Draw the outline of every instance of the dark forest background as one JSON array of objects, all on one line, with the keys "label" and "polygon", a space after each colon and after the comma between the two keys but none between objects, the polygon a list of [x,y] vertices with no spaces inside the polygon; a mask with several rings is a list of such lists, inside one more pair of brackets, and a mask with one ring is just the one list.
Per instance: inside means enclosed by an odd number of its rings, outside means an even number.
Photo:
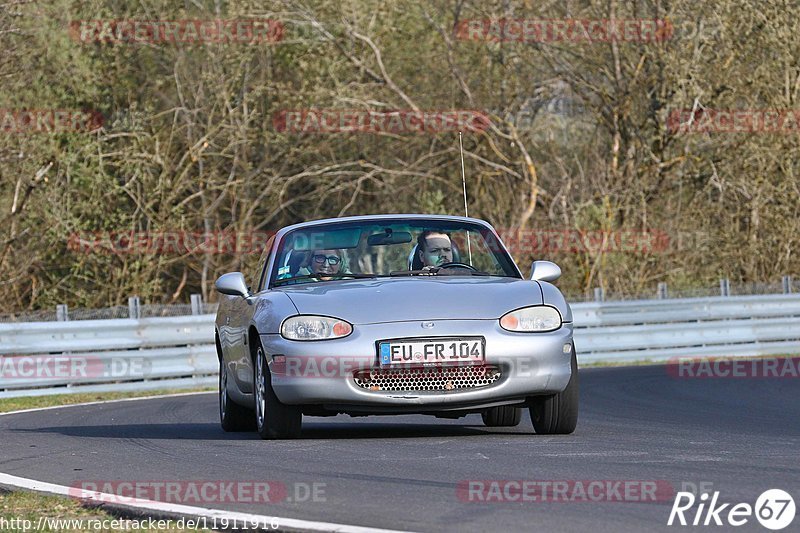
[{"label": "dark forest background", "polygon": [[[103,126],[90,133],[36,133],[0,131],[0,312],[40,309],[59,303],[87,307],[117,305],[136,293],[148,302],[186,302],[194,291],[214,302],[213,280],[231,269],[251,273],[258,254],[158,253],[88,253],[70,246],[70,236],[107,232],[267,232],[301,220],[359,214],[413,212],[463,214],[457,135],[452,132],[431,134],[300,134],[277,131],[272,117],[286,109],[425,110],[475,109],[487,113],[492,123],[485,131],[465,132],[464,143],[471,214],[504,229],[626,232],[659,231],[670,241],[656,250],[557,249],[514,252],[525,273],[532,258],[554,259],[565,271],[559,286],[572,295],[602,286],[608,293],[629,294],[649,290],[662,281],[676,288],[713,286],[721,276],[736,282],[778,281],[781,275],[800,274],[793,252],[800,246],[799,133],[682,133],[668,128],[670,113],[682,109],[763,110],[796,108],[800,89],[800,9],[796,3],[771,0],[601,0],[547,2],[466,0],[220,1],[6,1],[0,5],[0,109],[95,109],[103,117]],[[72,21],[88,19],[168,20],[265,17],[283,22],[281,42],[204,44],[83,42],[69,33]],[[656,42],[504,42],[459,39],[460,22],[486,18],[660,19],[670,22],[671,36]]]}]

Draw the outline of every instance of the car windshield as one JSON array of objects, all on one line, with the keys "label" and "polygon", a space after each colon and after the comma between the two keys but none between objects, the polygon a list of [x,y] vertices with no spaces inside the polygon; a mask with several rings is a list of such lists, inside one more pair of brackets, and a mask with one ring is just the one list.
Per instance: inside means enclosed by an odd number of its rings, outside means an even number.
[{"label": "car windshield", "polygon": [[463,221],[429,220],[419,219],[399,220],[369,220],[304,227],[286,234],[280,243],[271,277],[271,286],[373,277],[404,276],[440,276],[444,275],[521,277],[519,272],[493,232],[484,226]]}]

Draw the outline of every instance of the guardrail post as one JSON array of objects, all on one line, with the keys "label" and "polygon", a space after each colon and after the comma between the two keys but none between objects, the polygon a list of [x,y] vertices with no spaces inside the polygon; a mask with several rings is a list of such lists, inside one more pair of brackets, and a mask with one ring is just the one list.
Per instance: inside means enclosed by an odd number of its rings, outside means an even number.
[{"label": "guardrail post", "polygon": [[783,294],[788,294],[792,293],[792,277],[790,276],[783,276],[782,278]]},{"label": "guardrail post", "polygon": [[130,318],[137,319],[141,318],[141,309],[140,298],[137,296],[133,296],[128,298],[128,302],[129,316]]},{"label": "guardrail post", "polygon": [[730,283],[728,278],[722,278],[724,279],[720,279],[720,294],[725,297],[730,296]]},{"label": "guardrail post", "polygon": [[203,302],[202,301],[202,295],[198,294],[191,294],[190,297],[191,305],[191,309],[192,315],[201,315],[202,313]]},{"label": "guardrail post", "polygon": [[667,283],[665,282],[660,282],[659,281],[657,290],[658,292],[658,299],[665,299],[668,297],[667,294]]},{"label": "guardrail post", "polygon": [[56,321],[69,321],[68,310],[68,306],[65,304],[58,304],[56,307]]},{"label": "guardrail post", "polygon": [[594,297],[595,301],[600,302],[604,301],[604,291],[602,287],[598,287],[594,288]]}]

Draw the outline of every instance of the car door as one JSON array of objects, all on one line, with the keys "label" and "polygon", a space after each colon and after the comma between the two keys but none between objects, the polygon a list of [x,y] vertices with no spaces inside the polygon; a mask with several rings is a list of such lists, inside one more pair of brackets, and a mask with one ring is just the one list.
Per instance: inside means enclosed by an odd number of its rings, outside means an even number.
[{"label": "car door", "polygon": [[243,393],[252,393],[253,387],[253,373],[250,342],[248,338],[248,331],[256,306],[254,300],[262,289],[264,270],[269,262],[274,242],[274,234],[266,244],[259,260],[257,269],[246,280],[254,297],[249,301],[243,298],[236,298],[231,304],[229,315],[230,319],[229,329],[231,337],[230,350],[231,370],[238,387]]}]

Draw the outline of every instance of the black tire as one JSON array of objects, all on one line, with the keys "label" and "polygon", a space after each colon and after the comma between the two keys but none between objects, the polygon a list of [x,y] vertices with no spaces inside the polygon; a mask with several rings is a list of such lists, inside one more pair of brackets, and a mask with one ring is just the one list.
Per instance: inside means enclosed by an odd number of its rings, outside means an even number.
[{"label": "black tire", "polygon": [[255,428],[255,417],[253,411],[234,402],[230,397],[227,391],[227,372],[226,367],[220,360],[219,385],[219,403],[220,421],[223,430],[227,432],[234,432],[253,431]]},{"label": "black tire", "polygon": [[302,423],[302,413],[299,407],[282,404],[275,394],[271,384],[271,379],[265,353],[259,344],[255,355],[254,390],[256,404],[255,408],[256,430],[263,439],[292,439],[300,436]]},{"label": "black tire", "polygon": [[482,417],[484,424],[488,427],[512,427],[516,426],[520,423],[522,415],[522,408],[511,406],[499,406],[488,409],[482,413]]},{"label": "black tire", "polygon": [[529,410],[533,426],[537,434],[573,434],[577,424],[579,407],[579,380],[576,353],[573,345],[571,357],[571,377],[564,391],[551,396],[533,397],[529,399]]}]

